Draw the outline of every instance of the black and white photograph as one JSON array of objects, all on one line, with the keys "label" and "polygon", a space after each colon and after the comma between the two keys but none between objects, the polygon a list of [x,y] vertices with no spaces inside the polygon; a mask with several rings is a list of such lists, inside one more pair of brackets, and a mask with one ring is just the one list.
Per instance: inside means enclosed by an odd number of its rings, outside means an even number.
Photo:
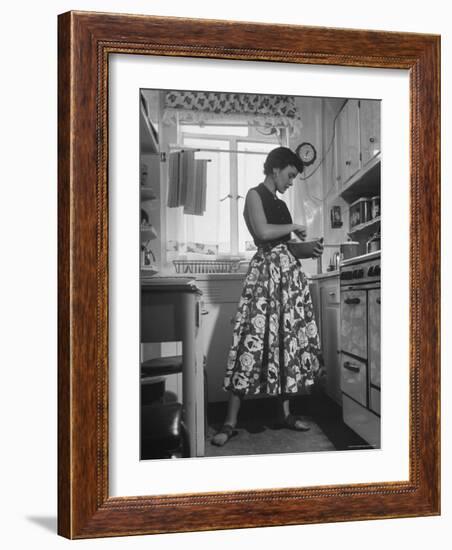
[{"label": "black and white photograph", "polygon": [[2,399],[2,538],[4,549],[33,548],[60,550],[79,544],[85,550],[193,548],[197,550],[307,548],[311,550],[380,550],[401,542],[411,550],[448,549],[452,535],[451,410],[452,373],[447,364],[452,345],[451,285],[447,283],[452,263],[448,236],[452,234],[451,137],[452,30],[447,2],[411,3],[319,0],[308,4],[286,0],[266,3],[144,0],[49,0],[44,3],[8,2],[3,9],[2,164]]},{"label": "black and white photograph", "polygon": [[380,100],[376,98],[317,97],[236,93],[208,90],[141,89],[137,91],[137,114],[140,120],[140,198],[136,220],[139,225],[140,269],[140,460],[270,454],[380,449],[380,384],[381,176]]}]

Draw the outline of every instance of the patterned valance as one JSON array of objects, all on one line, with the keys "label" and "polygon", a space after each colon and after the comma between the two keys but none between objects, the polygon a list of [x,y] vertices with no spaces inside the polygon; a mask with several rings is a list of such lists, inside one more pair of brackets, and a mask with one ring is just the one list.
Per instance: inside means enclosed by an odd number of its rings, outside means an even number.
[{"label": "patterned valance", "polygon": [[230,93],[181,91],[169,91],[166,95],[163,122],[167,124],[175,124],[179,121],[200,124],[217,120],[232,119],[236,121],[243,121],[253,126],[276,127],[284,127],[290,129],[292,134],[301,128],[301,117],[296,107],[294,96]]}]

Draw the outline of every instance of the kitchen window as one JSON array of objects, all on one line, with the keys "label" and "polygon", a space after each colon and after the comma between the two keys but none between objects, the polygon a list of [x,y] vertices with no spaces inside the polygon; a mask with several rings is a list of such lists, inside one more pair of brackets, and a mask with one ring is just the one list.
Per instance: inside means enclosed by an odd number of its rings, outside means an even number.
[{"label": "kitchen window", "polygon": [[184,214],[180,211],[176,221],[174,214],[168,221],[168,235],[170,239],[176,239],[179,243],[177,255],[184,254],[188,259],[238,257],[249,258],[254,254],[255,246],[245,224],[243,217],[244,202],[248,190],[264,180],[263,166],[267,153],[282,144],[279,132],[270,133],[266,130],[244,125],[202,125],[184,124],[179,126],[178,139],[181,149],[196,151],[194,158],[207,160],[206,208],[203,215],[194,215]]}]

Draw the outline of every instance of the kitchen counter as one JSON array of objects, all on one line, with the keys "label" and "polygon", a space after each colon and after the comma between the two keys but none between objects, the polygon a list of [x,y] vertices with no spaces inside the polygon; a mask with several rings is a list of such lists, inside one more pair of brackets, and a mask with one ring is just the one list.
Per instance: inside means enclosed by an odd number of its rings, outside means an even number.
[{"label": "kitchen counter", "polygon": [[156,276],[147,277],[144,275],[142,275],[142,281],[148,281],[156,279],[167,279],[177,281],[178,279],[185,280],[191,279],[192,281],[205,280],[210,280],[217,281],[226,280],[230,281],[237,280],[243,280],[247,274],[244,272],[236,272],[234,273],[185,273],[181,274],[173,273],[160,273]]},{"label": "kitchen counter", "polygon": [[334,277],[339,275],[339,270],[333,270],[335,271],[331,271],[323,273],[311,275],[308,278],[312,280],[315,280],[329,278]]},{"label": "kitchen counter", "polygon": [[376,259],[380,257],[381,253],[381,250],[377,250],[379,251],[376,251],[365,254],[348,259],[341,262],[341,266],[345,266],[359,262]]}]

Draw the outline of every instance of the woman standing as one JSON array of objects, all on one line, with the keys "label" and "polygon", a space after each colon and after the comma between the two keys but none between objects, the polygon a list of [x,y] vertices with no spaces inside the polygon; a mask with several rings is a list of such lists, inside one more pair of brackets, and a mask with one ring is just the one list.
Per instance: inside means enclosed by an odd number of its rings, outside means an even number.
[{"label": "woman standing", "polygon": [[[303,390],[309,390],[319,374],[322,361],[317,330],[307,278],[301,267],[301,262],[293,256],[287,245],[293,232],[300,240],[306,239],[306,227],[294,223],[285,202],[277,197],[276,192],[283,194],[293,183],[294,178],[303,171],[303,163],[295,153],[283,146],[269,152],[264,164],[265,179],[262,183],[248,191],[244,212],[245,221],[258,249],[250,263],[236,314],[233,331],[233,342],[229,354],[223,388],[230,393],[225,423],[212,440],[213,445],[224,445],[234,433],[242,398],[247,395],[263,394],[281,396],[284,424],[289,428],[297,430],[310,429],[301,419],[290,414],[289,405],[289,396]],[[323,245],[319,240],[311,257],[317,257],[323,252]]]}]

